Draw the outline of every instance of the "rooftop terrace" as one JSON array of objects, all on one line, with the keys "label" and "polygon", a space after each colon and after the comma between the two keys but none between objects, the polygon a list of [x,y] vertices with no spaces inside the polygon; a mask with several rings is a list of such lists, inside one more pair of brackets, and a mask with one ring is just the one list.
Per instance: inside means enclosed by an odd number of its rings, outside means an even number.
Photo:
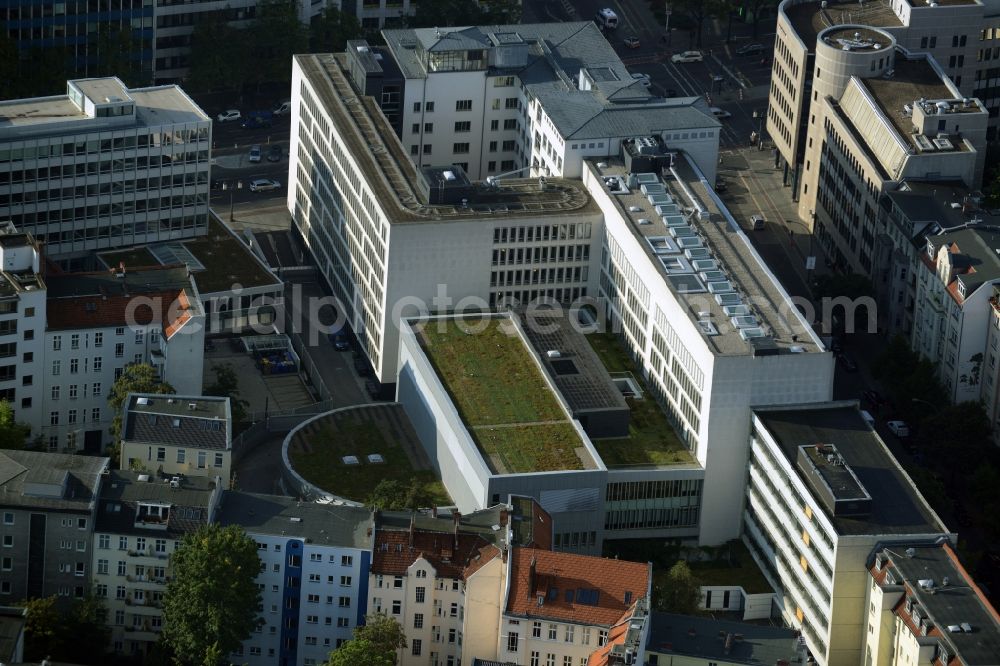
[{"label": "rooftop terrace", "polygon": [[372,98],[360,95],[351,84],[345,71],[345,54],[311,54],[294,56],[296,61],[316,93],[319,103],[331,117],[339,135],[348,147],[350,153],[368,177],[366,182],[373,188],[391,223],[467,219],[485,215],[494,215],[497,211],[516,212],[521,218],[572,212],[596,212],[596,208],[580,182],[548,177],[544,190],[539,189],[537,179],[505,179],[499,191],[478,189],[468,197],[468,208],[457,205],[429,205],[422,194],[422,176],[414,167],[384,115]]},{"label": "rooftop terrace", "polygon": [[702,329],[706,345],[718,355],[743,355],[766,348],[771,353],[806,352],[822,351],[822,346],[809,327],[790,304],[790,298],[773,276],[744,233],[686,157],[678,157],[665,178],[652,174],[637,174],[642,182],[627,185],[628,175],[621,160],[591,160],[586,164],[605,183],[618,210],[650,261],[679,303],[686,307],[689,317]]},{"label": "rooftop terrace", "polygon": [[280,280],[271,273],[242,241],[237,238],[217,216],[210,215],[207,235],[185,240],[180,240],[101,253],[100,258],[109,267],[116,267],[123,262],[127,269],[165,264],[185,263],[190,267],[200,294],[203,298],[216,293],[227,293],[237,284],[243,289],[272,286],[280,287]]},{"label": "rooftop terrace", "polygon": [[814,51],[818,33],[834,25],[857,24],[885,28],[902,27],[902,23],[887,0],[872,0],[859,4],[850,2],[840,3],[829,3],[825,10],[819,1],[808,0],[800,3],[785,2],[782,9],[790,21],[796,33],[806,45],[810,52]]},{"label": "rooftop terrace", "polygon": [[517,329],[509,318],[489,319],[430,319],[413,325],[421,345],[479,449],[488,467],[496,474],[588,469],[598,467],[548,384]]},{"label": "rooftop terrace", "polygon": [[[826,511],[838,534],[845,535],[945,534],[947,530],[876,433],[869,428],[854,403],[833,403],[828,406],[774,409],[758,409],[754,411],[787,458],[789,464],[810,489],[814,488],[812,481],[797,463],[800,447],[814,446],[818,443],[832,444],[863,488],[871,497],[871,513],[862,517],[848,516],[834,516],[827,507]],[[822,497],[816,497],[817,502],[826,509],[826,503]]]}]

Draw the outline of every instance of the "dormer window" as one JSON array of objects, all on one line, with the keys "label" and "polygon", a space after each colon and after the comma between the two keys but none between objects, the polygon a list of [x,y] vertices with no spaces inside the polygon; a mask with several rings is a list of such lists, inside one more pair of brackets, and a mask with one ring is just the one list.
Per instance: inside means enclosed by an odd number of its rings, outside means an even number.
[{"label": "dormer window", "polygon": [[142,523],[146,525],[154,525],[166,527],[169,516],[170,509],[169,505],[139,503],[137,507],[136,519],[136,523]]},{"label": "dormer window", "polygon": [[963,299],[966,297],[966,287],[962,281],[958,279],[957,284],[957,290]]},{"label": "dormer window", "polygon": [[933,259],[935,255],[935,249],[933,244],[929,239],[927,242],[927,256]]}]

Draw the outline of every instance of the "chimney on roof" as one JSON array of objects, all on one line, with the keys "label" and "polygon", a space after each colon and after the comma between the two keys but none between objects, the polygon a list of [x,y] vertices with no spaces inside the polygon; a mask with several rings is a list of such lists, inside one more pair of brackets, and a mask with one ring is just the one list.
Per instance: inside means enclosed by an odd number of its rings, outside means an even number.
[{"label": "chimney on roof", "polygon": [[500,510],[499,519],[499,523],[502,527],[508,525],[509,514],[508,510],[505,508]]},{"label": "chimney on roof", "polygon": [[412,549],[414,545],[415,521],[415,513],[411,511],[410,521],[408,535],[409,547]]},{"label": "chimney on roof", "polygon": [[528,598],[530,599],[534,595],[536,579],[536,566],[537,562],[536,557],[532,556],[529,568],[528,583]]},{"label": "chimney on roof", "polygon": [[458,553],[458,533],[461,516],[461,513],[456,510],[452,512],[453,522],[453,548],[454,552]]}]

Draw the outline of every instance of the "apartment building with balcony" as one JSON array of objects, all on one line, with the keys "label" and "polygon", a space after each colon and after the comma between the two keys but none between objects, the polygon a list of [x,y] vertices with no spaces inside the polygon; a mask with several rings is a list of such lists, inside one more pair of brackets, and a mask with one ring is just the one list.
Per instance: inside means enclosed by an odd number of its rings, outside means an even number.
[{"label": "apartment building with balcony", "polygon": [[120,461],[121,469],[142,470],[168,476],[182,475],[189,476],[220,477],[227,485],[231,478],[232,448],[231,404],[228,397],[149,394],[130,394],[123,405]]},{"label": "apartment building with balcony", "polygon": [[257,542],[261,568],[256,580],[262,597],[262,623],[231,657],[232,661],[252,666],[323,666],[330,652],[352,638],[354,628],[364,623],[368,608],[373,535],[371,510],[363,507],[301,502],[294,498],[230,491],[225,493],[217,519],[221,525],[239,525]]},{"label": "apartment building with balcony", "polygon": [[44,341],[46,292],[40,248],[30,235],[18,233],[12,225],[6,225],[0,232],[0,399],[6,400],[15,411],[16,420],[24,423],[35,424],[40,422],[43,413]]},{"label": "apartment building with balcony", "polygon": [[927,236],[917,269],[914,321],[911,343],[914,351],[933,362],[940,382],[952,402],[979,401],[985,397],[988,413],[994,413],[997,350],[993,347],[997,342],[992,332],[995,285],[1000,282],[1000,258],[995,251],[1000,245],[1000,228],[985,224],[971,223],[960,227],[946,230],[936,235]]},{"label": "apartment building with balcony", "polygon": [[0,102],[0,219],[12,221],[20,231],[28,232],[45,245],[47,256],[69,265],[94,250],[204,235],[208,225],[209,168],[211,141],[211,119],[177,86],[128,89],[117,77],[69,80],[64,95]]},{"label": "apartment building with balcony", "polygon": [[99,504],[98,497],[103,477],[108,471],[109,459],[27,451],[7,450],[0,452],[0,541],[0,603],[9,606],[28,599],[56,596],[60,599],[83,598],[87,592],[91,574],[92,541]]},{"label": "apartment building with balcony", "polygon": [[390,122],[410,158],[419,167],[460,165],[474,181],[517,172],[535,176],[580,178],[583,158],[617,156],[623,140],[653,135],[690,154],[713,179],[721,129],[702,97],[660,98],[633,77],[593,21],[579,22],[390,30],[383,31],[386,47],[376,47],[361,41],[349,43],[346,54],[353,84],[364,95],[371,96]]},{"label": "apartment building with balcony", "polygon": [[887,666],[894,663],[973,664],[995,664],[1000,651],[1000,616],[963,566],[951,545],[946,541],[878,548],[870,555],[865,600],[867,628],[865,635],[865,663],[875,666]]},{"label": "apartment building with balcony", "polygon": [[867,572],[871,550],[920,540],[957,539],[939,519],[875,431],[863,420],[854,401],[753,410],[749,468],[743,517],[744,540],[778,594],[781,618],[800,632],[810,655],[822,666],[835,666],[862,663],[866,637],[866,589],[871,582]]},{"label": "apartment building with balcony", "polygon": [[166,584],[170,576],[170,557],[184,536],[213,521],[223,489],[220,477],[172,477],[122,470],[112,470],[103,478],[94,528],[90,560],[93,574],[91,579],[93,593],[107,607],[107,623],[111,630],[112,649],[118,654],[145,656],[158,640],[163,627],[162,606]]}]

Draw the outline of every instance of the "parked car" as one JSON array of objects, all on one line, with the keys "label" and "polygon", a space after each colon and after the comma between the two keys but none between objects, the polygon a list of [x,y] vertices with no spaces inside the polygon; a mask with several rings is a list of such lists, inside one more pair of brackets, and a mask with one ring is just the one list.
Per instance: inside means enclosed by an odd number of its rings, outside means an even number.
[{"label": "parked car", "polygon": [[701,51],[693,50],[674,54],[671,58],[671,63],[682,63],[701,62],[705,59]]},{"label": "parked car", "polygon": [[718,107],[710,107],[710,112],[717,118],[721,120],[730,118],[732,115],[732,113]]},{"label": "parked car", "polygon": [[249,161],[252,163],[257,163],[261,161],[261,153],[262,155],[261,145],[255,144],[251,146],[249,153]]},{"label": "parked car", "polygon": [[229,109],[218,114],[217,118],[217,122],[222,123],[237,121],[241,119],[242,115],[240,111],[235,109]]},{"label": "parked car", "polygon": [[762,230],[765,228],[765,219],[763,215],[757,214],[751,216],[750,221],[751,225],[751,229],[755,231]]},{"label": "parked car", "polygon": [[624,39],[624,44],[627,48],[632,49],[636,49],[640,47],[640,41],[638,37],[633,36],[629,36]]},{"label": "parked car", "polygon": [[280,189],[281,186],[279,181],[271,179],[257,179],[250,182],[250,192],[265,192]]},{"label": "parked car", "polygon": [[284,101],[277,105],[272,111],[273,115],[277,116],[286,115],[290,114],[291,106],[290,101]]},{"label": "parked car", "polygon": [[267,155],[267,161],[272,162],[279,162],[282,158],[282,150],[280,146],[276,145],[272,145],[269,149]]},{"label": "parked car", "polygon": [[908,437],[910,433],[908,425],[904,421],[898,420],[887,421],[887,426],[891,433],[900,438],[904,438]]},{"label": "parked car", "polygon": [[349,351],[351,347],[349,339],[346,333],[342,330],[333,334],[331,341],[336,351]]},{"label": "parked car", "polygon": [[254,111],[247,114],[247,116],[240,125],[245,129],[255,129],[271,127],[272,125],[272,113],[269,111]]},{"label": "parked car", "polygon": [[749,43],[735,50],[735,54],[740,56],[751,55],[760,55],[764,50],[764,45],[757,43]]},{"label": "parked car", "polygon": [[852,357],[847,354],[843,353],[838,356],[838,361],[845,371],[852,373],[857,372],[858,368],[857,364]]}]

